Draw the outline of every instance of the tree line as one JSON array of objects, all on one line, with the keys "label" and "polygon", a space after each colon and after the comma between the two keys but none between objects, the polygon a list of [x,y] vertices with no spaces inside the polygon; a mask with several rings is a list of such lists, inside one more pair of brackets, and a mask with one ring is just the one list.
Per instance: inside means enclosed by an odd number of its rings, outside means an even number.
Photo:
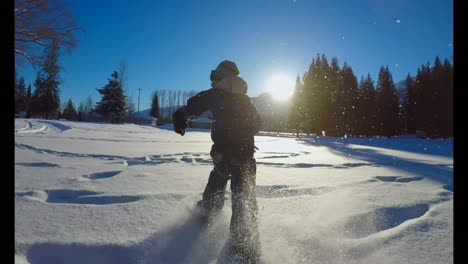
[{"label": "tree line", "polygon": [[[274,128],[279,131],[290,130],[334,136],[392,136],[404,133],[414,133],[420,130],[433,135],[443,137],[453,137],[453,65],[446,59],[442,62],[437,56],[432,67],[429,62],[417,69],[417,74],[413,77],[408,74],[405,82],[406,86],[402,98],[398,96],[392,76],[387,65],[380,68],[377,83],[368,75],[358,80],[349,64],[345,62],[341,68],[335,56],[329,64],[326,56],[317,54],[307,71],[301,78],[297,77],[294,94],[291,101],[288,117],[275,120]],[[26,112],[26,117],[49,118],[61,118],[86,121],[99,120],[114,122],[121,122],[135,112],[135,104],[130,96],[125,95],[126,64],[122,62],[117,71],[112,72],[107,84],[98,90],[103,98],[94,105],[90,97],[80,103],[77,110],[71,99],[61,105],[59,88],[62,83],[59,73],[61,68],[57,63],[61,48],[70,51],[76,47],[76,32],[81,30],[71,13],[62,1],[52,0],[31,1],[27,0],[15,0],[15,60],[18,65],[27,60],[35,69],[39,68],[33,91],[30,83],[27,87],[23,78],[17,79],[15,70],[15,113]],[[166,122],[170,122],[175,109],[185,104],[187,99],[197,93],[192,91],[156,90],[152,93],[150,115]]]},{"label": "tree line", "polygon": [[369,74],[358,81],[350,65],[346,61],[341,68],[335,56],[329,64],[325,54],[317,54],[309,68],[302,78],[297,77],[288,118],[289,128],[293,130],[299,135],[300,131],[310,134],[337,136],[381,136],[390,137],[405,133],[414,133],[419,130],[437,137],[453,137],[453,66],[446,58],[443,63],[437,56],[432,67],[429,63],[418,68],[416,77],[407,76],[404,94],[400,99],[388,66],[381,66],[376,84]]},{"label": "tree line", "polygon": [[[130,97],[126,95],[123,86],[126,79],[126,63],[121,63],[118,71],[114,70],[104,87],[96,89],[101,94],[101,100],[94,104],[89,95],[84,102],[80,102],[79,107],[70,99],[61,106],[59,97],[60,91],[59,87],[62,82],[59,75],[60,67],[57,63],[58,59],[58,46],[54,46],[46,50],[45,63],[41,66],[34,84],[35,90],[32,91],[30,83],[27,88],[23,77],[18,80],[15,71],[15,113],[26,112],[26,118],[63,119],[77,121],[107,121],[113,123],[119,123],[132,120],[132,115],[135,111],[135,105]],[[187,91],[178,90],[156,89],[151,96],[152,102],[149,115],[158,119],[163,123],[171,122],[173,113],[181,106],[185,105],[187,100],[198,92],[193,90]]]},{"label": "tree line", "polygon": [[[405,82],[405,88],[401,98],[398,94],[388,66],[381,66],[376,84],[369,74],[358,81],[351,66],[345,61],[341,68],[335,56],[329,64],[326,56],[322,54],[313,59],[308,71],[301,78],[297,76],[294,94],[291,99],[291,105],[287,122],[279,122],[299,135],[300,131],[310,134],[337,136],[384,136],[389,137],[405,133],[413,133],[420,130],[438,137],[453,137],[453,65],[446,59],[442,62],[439,57],[435,58],[433,67],[429,62],[419,68],[415,77],[408,75]],[[104,87],[96,89],[101,95],[101,100],[94,105],[90,96],[76,107],[70,98],[67,103],[60,105],[59,90],[62,81],[59,75],[61,68],[58,63],[58,44],[54,42],[45,51],[44,61],[34,83],[35,90],[32,91],[30,83],[27,87],[23,78],[15,81],[15,112],[26,112],[26,117],[45,118],[63,118],[68,120],[89,121],[106,121],[117,123],[127,121],[136,108],[125,92],[123,85],[126,79],[126,64],[121,64],[119,70],[114,71]],[[149,115],[159,119],[161,123],[171,122],[172,114],[177,108],[186,104],[187,99],[195,95],[196,91],[189,91],[158,89],[151,94],[152,102]]]}]

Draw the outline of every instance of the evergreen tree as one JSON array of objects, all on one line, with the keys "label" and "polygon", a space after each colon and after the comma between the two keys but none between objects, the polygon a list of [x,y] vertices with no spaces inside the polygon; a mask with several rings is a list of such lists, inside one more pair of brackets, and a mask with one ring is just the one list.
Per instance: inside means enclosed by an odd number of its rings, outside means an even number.
[{"label": "evergreen tree", "polygon": [[306,132],[311,133],[322,134],[322,131],[325,132],[333,127],[331,111],[331,103],[330,82],[327,77],[330,75],[331,69],[324,54],[321,57],[318,53],[317,56],[313,61],[304,79],[304,83],[303,87],[305,103],[304,104],[308,121],[306,125]]},{"label": "evergreen tree", "polygon": [[347,134],[356,135],[355,131],[357,127],[357,110],[359,94],[358,93],[358,84],[357,79],[354,74],[352,68],[345,62],[342,69],[342,84],[341,91],[339,103],[339,108],[341,112],[341,118],[339,118],[340,122],[337,126],[341,129],[338,130],[340,136]]},{"label": "evergreen tree", "polygon": [[305,123],[305,131],[308,135],[314,131],[313,125],[317,117],[314,112],[315,112],[315,108],[314,104],[316,99],[315,90],[314,85],[315,87],[315,79],[314,73],[317,69],[320,58],[317,55],[317,62],[315,58],[313,59],[308,71],[304,75],[303,77],[304,111],[307,116]]},{"label": "evergreen tree", "polygon": [[331,63],[330,75],[328,77],[330,85],[331,104],[330,107],[330,123],[333,127],[329,128],[330,134],[339,135],[338,130],[339,128],[338,123],[342,120],[340,120],[342,113],[340,110],[339,102],[340,102],[342,82],[343,80],[341,70],[338,64],[338,61],[336,57],[333,57]]},{"label": "evergreen tree", "polygon": [[431,126],[428,130],[433,134],[441,135],[440,134],[442,126],[442,114],[443,116],[442,109],[443,105],[441,103],[441,96],[446,85],[444,79],[444,73],[442,63],[437,55],[434,62],[434,66],[431,70],[431,75],[430,79],[431,79],[430,85],[432,86],[432,91],[430,99],[431,111],[430,115],[430,119],[432,119]]},{"label": "evergreen tree", "polygon": [[64,110],[63,111],[62,118],[69,120],[77,120],[77,112],[70,98]]},{"label": "evergreen tree", "polygon": [[430,84],[431,80],[430,66],[428,62],[427,65],[422,65],[420,70],[419,68],[416,75],[415,92],[416,101],[415,108],[415,129],[428,132],[431,127],[431,120],[430,118],[432,111],[431,101],[432,85]]},{"label": "evergreen tree", "polygon": [[112,123],[122,122],[124,120],[126,112],[125,97],[124,92],[122,88],[119,80],[117,71],[114,71],[111,75],[112,79],[108,79],[108,83],[102,88],[97,90],[102,96],[101,101],[97,103],[95,112],[102,115],[103,119]]},{"label": "evergreen tree", "polygon": [[415,130],[421,130],[425,132],[430,136],[453,137],[453,68],[446,58],[443,64],[437,55],[435,59],[433,68],[429,63],[418,68],[414,90],[415,97],[414,118]]},{"label": "evergreen tree", "polygon": [[17,83],[15,85],[15,113],[19,113],[20,112],[25,111],[26,107],[26,88],[24,79],[21,77]]},{"label": "evergreen tree", "polygon": [[289,122],[289,127],[290,127],[296,131],[296,136],[299,137],[299,133],[301,128],[301,125],[304,120],[303,93],[303,86],[299,77],[298,75],[297,77],[293,95],[291,99],[291,103],[290,107],[288,120]]},{"label": "evergreen tree", "polygon": [[42,114],[47,120],[50,115],[56,113],[60,105],[59,92],[59,86],[61,82],[59,75],[60,67],[58,64],[59,48],[57,41],[53,41],[51,46],[46,49],[46,57],[42,66],[42,68],[37,77],[35,83],[36,89],[33,96],[34,112]]},{"label": "evergreen tree", "polygon": [[319,88],[319,92],[320,108],[319,112],[320,114],[320,118],[319,123],[322,131],[327,131],[331,132],[334,127],[332,116],[332,107],[331,98],[332,96],[331,91],[332,83],[330,77],[332,70],[325,55],[326,54],[322,54],[322,58],[321,59],[322,65],[320,73],[318,76],[321,84],[318,88]]},{"label": "evergreen tree", "polygon": [[398,98],[392,76],[388,68],[388,66],[384,67],[382,66],[379,72],[379,77],[377,85],[377,123],[380,130],[380,134],[389,137],[396,135],[398,132],[398,121],[399,107]]},{"label": "evergreen tree", "polygon": [[32,115],[31,110],[32,95],[31,88],[31,84],[29,84],[28,87],[26,97],[25,104],[26,102],[26,116],[27,118],[31,118]]},{"label": "evergreen tree", "polygon": [[404,111],[405,127],[407,131],[405,132],[410,133],[415,133],[416,128],[415,125],[416,116],[415,115],[416,100],[415,85],[412,77],[411,77],[409,73],[408,74],[405,82],[406,86],[405,94]]},{"label": "evergreen tree", "polygon": [[362,120],[360,124],[360,129],[361,133],[367,136],[374,136],[376,132],[376,127],[375,123],[376,119],[376,94],[374,86],[374,82],[369,73],[365,80],[362,76],[359,88],[360,92],[360,105],[359,109],[360,117]]},{"label": "evergreen tree", "polygon": [[157,94],[154,94],[152,100],[152,102],[150,111],[149,115],[153,117],[159,119],[160,117],[159,112],[160,114],[159,105],[159,99]]},{"label": "evergreen tree", "polygon": [[38,74],[34,83],[35,88],[33,94],[31,101],[31,111],[35,117],[37,117],[44,118],[43,114],[45,113],[45,108],[44,103],[42,99],[43,98],[45,97],[45,86],[41,83],[43,83],[43,78]]},{"label": "evergreen tree", "polygon": [[440,101],[442,113],[441,133],[441,136],[446,137],[453,137],[453,125],[454,119],[453,121],[454,109],[453,104],[454,100],[453,95],[454,86],[453,79],[453,67],[447,59],[445,58],[443,68],[443,88],[441,92]]}]

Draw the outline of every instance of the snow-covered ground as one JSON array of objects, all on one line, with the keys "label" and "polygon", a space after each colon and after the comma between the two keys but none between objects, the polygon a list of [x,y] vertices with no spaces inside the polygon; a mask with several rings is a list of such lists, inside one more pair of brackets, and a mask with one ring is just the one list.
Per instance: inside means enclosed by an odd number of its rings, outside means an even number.
[{"label": "snow-covered ground", "polygon": [[[169,129],[129,124],[118,125],[30,119],[15,119],[15,261],[20,263],[214,263],[228,238],[231,209],[228,199],[222,214],[212,227],[202,230],[198,226],[187,208],[200,198],[212,167],[209,152],[212,143],[208,131],[190,129],[183,138]],[[259,150],[255,155],[257,162],[257,191],[263,263],[453,263],[453,140],[426,140],[409,137],[393,139],[378,139],[311,137],[298,139],[285,135],[260,134],[255,138]]]}]

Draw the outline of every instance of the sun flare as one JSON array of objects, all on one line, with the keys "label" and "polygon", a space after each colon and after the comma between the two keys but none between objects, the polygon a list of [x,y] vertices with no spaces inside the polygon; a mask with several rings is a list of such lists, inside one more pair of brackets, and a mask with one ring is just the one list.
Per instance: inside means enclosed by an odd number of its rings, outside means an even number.
[{"label": "sun flare", "polygon": [[267,90],[275,99],[280,100],[287,100],[293,95],[295,82],[295,78],[289,75],[283,74],[279,74],[273,76],[268,79],[266,87]]}]

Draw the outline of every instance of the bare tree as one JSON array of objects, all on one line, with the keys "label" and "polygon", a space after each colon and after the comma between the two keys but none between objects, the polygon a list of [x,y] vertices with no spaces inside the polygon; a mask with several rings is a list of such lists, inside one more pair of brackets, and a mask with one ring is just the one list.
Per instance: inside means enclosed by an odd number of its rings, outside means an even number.
[{"label": "bare tree", "polygon": [[127,71],[128,65],[125,60],[122,60],[119,65],[119,80],[121,84],[123,90],[126,92]]},{"label": "bare tree", "polygon": [[159,91],[160,109],[160,114],[163,119],[166,118],[167,114],[166,112],[167,102],[167,90],[164,89]]},{"label": "bare tree", "polygon": [[183,92],[183,96],[182,101],[183,101],[182,105],[186,106],[187,100],[192,97],[196,95],[198,92],[194,90],[189,90],[191,91],[185,91]]},{"label": "bare tree", "polygon": [[94,120],[94,112],[93,107],[94,109],[93,102],[91,96],[88,96],[85,101],[84,106],[84,110],[85,114],[84,115],[84,119],[87,121]]},{"label": "bare tree", "polygon": [[85,111],[84,103],[82,102],[81,101],[78,108],[78,112],[84,113]]},{"label": "bare tree", "polygon": [[160,110],[160,115],[161,119],[172,119],[172,114],[180,107],[186,105],[187,100],[197,94],[199,92],[192,90],[189,91],[185,90],[169,90],[164,89],[160,90],[156,90],[152,93],[151,97],[158,96],[158,102]]},{"label": "bare tree", "polygon": [[67,106],[67,102],[63,102],[59,108],[58,111],[60,111],[62,114],[64,110]]},{"label": "bare tree", "polygon": [[173,90],[169,90],[168,100],[169,114],[169,119],[172,120],[172,115],[174,111],[174,107],[175,91]]},{"label": "bare tree", "polygon": [[85,107],[84,111],[87,113],[89,113],[93,108],[93,102],[91,96],[88,96],[85,101],[84,105]]},{"label": "bare tree", "polygon": [[76,24],[74,18],[69,10],[63,5],[63,1],[53,0],[15,0],[15,51],[16,63],[21,64],[26,58],[34,67],[42,64],[44,59],[42,55],[44,49],[50,46],[54,40],[58,41],[58,45],[70,51],[76,46],[76,40],[75,33],[79,28]]},{"label": "bare tree", "polygon": [[136,112],[136,105],[134,101],[132,96],[128,96],[125,98],[127,109],[127,116],[129,116],[134,113]]}]

